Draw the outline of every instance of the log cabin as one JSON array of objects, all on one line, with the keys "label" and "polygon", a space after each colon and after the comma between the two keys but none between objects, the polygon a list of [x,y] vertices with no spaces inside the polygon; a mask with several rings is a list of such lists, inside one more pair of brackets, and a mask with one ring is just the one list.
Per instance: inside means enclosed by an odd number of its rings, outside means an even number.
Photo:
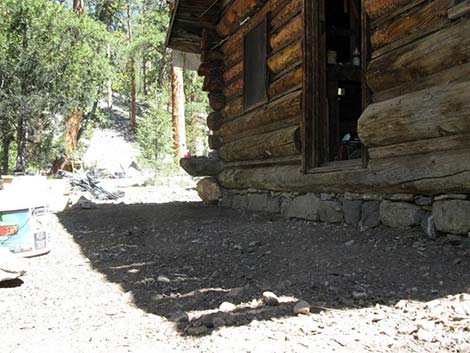
[{"label": "log cabin", "polygon": [[190,174],[211,176],[221,188],[221,204],[225,206],[281,213],[286,216],[329,222],[344,222],[370,228],[381,223],[390,226],[405,227],[422,225],[429,236],[436,232],[467,235],[470,231],[470,51],[470,0],[178,0],[173,11],[166,45],[175,50],[201,54],[201,63],[198,73],[205,78],[202,89],[208,92],[211,110],[206,122],[210,130],[209,143],[221,160],[208,161],[188,160],[180,162]]}]

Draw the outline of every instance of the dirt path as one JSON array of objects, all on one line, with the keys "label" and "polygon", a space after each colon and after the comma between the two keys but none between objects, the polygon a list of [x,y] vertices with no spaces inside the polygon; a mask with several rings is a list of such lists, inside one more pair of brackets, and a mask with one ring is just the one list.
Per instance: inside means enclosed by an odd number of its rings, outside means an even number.
[{"label": "dirt path", "polygon": [[[321,225],[300,221],[282,221],[267,215],[246,213],[193,203],[167,201],[181,199],[181,193],[169,194],[166,188],[160,195],[165,204],[101,205],[94,209],[68,211],[57,215],[55,250],[49,255],[28,260],[29,272],[21,286],[0,289],[0,352],[218,352],[470,352],[470,245],[467,241],[426,240],[419,233],[380,229],[363,233],[351,228]],[[311,316],[295,316],[292,309],[299,299],[313,304]],[[279,297],[280,305],[264,305],[260,299],[267,289]],[[175,324],[166,319],[176,314],[187,319]],[[227,301],[229,312],[221,312],[218,306]]]}]

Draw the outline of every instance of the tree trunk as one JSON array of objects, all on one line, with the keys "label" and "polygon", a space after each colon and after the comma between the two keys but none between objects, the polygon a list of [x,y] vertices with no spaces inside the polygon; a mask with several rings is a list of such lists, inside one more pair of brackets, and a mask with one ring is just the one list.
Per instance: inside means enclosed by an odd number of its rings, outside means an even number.
[{"label": "tree trunk", "polygon": [[9,170],[9,160],[10,146],[12,141],[10,137],[7,137],[3,139],[2,143],[3,147],[2,153],[2,174],[8,174]]},{"label": "tree trunk", "polygon": [[23,115],[19,120],[17,126],[17,155],[15,171],[18,172],[24,172],[25,170],[25,163],[26,141],[26,132],[25,119]]},{"label": "tree trunk", "polygon": [[67,120],[66,125],[66,134],[65,138],[66,144],[72,153],[72,154],[76,151],[78,142],[78,136],[82,120],[83,115],[82,111],[77,107],[72,114]]},{"label": "tree trunk", "polygon": [[76,14],[80,16],[83,15],[85,11],[84,0],[73,0],[73,9]]},{"label": "tree trunk", "polygon": [[146,56],[144,52],[143,56],[142,69],[142,78],[143,92],[145,97],[148,97],[148,86],[147,82],[148,66],[148,61]]},{"label": "tree trunk", "polygon": [[[131,77],[131,91],[130,114],[130,124],[132,129],[135,129],[137,125],[136,122],[136,85],[135,64],[135,60],[132,54],[129,62]],[[131,46],[133,42],[132,26],[131,19],[131,0],[127,4],[127,18],[128,40],[129,46]]]},{"label": "tree trunk", "polygon": [[[65,138],[66,148],[73,154],[76,150],[78,142],[78,135],[82,119],[82,110],[78,107],[73,110],[71,115],[67,118],[66,123],[66,127]],[[73,10],[77,16],[83,16],[85,11],[84,0],[73,0]]]},{"label": "tree trunk", "polygon": [[[113,106],[113,96],[112,81],[110,78],[107,82],[107,106],[110,110]],[[106,55],[109,60],[111,60],[111,46],[108,42],[106,50]]]},{"label": "tree trunk", "polygon": [[172,93],[172,116],[174,131],[174,143],[177,160],[187,154],[185,125],[185,99],[184,92],[183,69],[172,65],[171,71]]}]

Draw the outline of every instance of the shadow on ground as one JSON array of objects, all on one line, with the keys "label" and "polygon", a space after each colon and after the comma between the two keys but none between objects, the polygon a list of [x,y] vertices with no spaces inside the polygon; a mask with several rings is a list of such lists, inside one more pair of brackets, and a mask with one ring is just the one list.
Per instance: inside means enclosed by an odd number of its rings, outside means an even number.
[{"label": "shadow on ground", "polygon": [[[120,205],[104,205],[88,210],[73,210],[59,214],[60,221],[78,244],[95,269],[106,275],[109,281],[120,284],[125,292],[131,292],[136,306],[150,313],[169,317],[179,310],[201,314],[190,322],[181,322],[177,329],[186,334],[203,334],[208,331],[197,331],[203,325],[210,330],[217,326],[216,317],[221,317],[228,326],[246,325],[253,320],[264,320],[292,315],[292,309],[297,299],[306,300],[316,307],[339,308],[353,308],[371,306],[378,304],[392,305],[404,298],[425,301],[466,291],[470,285],[469,257],[470,247],[467,243],[450,243],[444,239],[435,241],[424,238],[419,231],[392,230],[385,228],[362,232],[356,229],[298,221],[285,221],[271,215],[255,214],[192,203],[170,203],[164,204]],[[229,313],[218,312],[220,304],[226,301],[234,304],[247,303],[260,298],[264,290],[274,291],[277,295],[294,298],[278,306],[241,306]]]}]

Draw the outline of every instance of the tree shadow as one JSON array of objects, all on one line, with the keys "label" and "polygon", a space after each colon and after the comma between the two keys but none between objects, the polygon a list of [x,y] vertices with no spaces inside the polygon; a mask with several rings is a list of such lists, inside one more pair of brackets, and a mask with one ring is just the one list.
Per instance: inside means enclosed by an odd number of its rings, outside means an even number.
[{"label": "tree shadow", "polygon": [[[444,237],[435,241],[426,238],[417,230],[396,230],[383,228],[362,232],[352,227],[327,225],[295,220],[282,220],[276,215],[251,213],[195,203],[168,203],[163,204],[115,205],[100,205],[96,209],[67,211],[58,215],[62,224],[78,244],[95,269],[106,275],[109,281],[120,284],[124,291],[131,293],[135,304],[147,312],[174,319],[176,314],[184,312],[190,313],[189,321],[184,318],[175,326],[182,334],[203,335],[220,326],[238,326],[248,324],[253,321],[293,316],[293,307],[298,300],[305,300],[317,308],[347,309],[373,306],[377,304],[392,305],[403,299],[428,301],[448,295],[465,292],[470,286],[469,256],[470,242],[449,243]],[[263,305],[260,300],[263,291],[271,291],[284,298],[278,306]],[[238,306],[227,312],[220,311],[219,307],[225,301]]]}]

